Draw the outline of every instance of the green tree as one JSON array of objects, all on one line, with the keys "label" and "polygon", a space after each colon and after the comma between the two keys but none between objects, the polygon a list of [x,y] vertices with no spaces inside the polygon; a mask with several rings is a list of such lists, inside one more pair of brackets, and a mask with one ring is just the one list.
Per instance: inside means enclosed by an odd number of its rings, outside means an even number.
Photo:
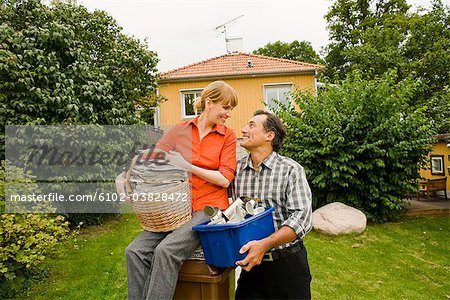
[{"label": "green tree", "polygon": [[415,14],[410,19],[410,26],[409,35],[402,49],[402,52],[407,62],[404,68],[404,76],[411,74],[423,83],[422,89],[416,95],[414,105],[427,105],[428,109],[427,113],[433,121],[439,133],[446,133],[450,132],[450,75],[449,69],[450,65],[450,8],[443,5],[441,1],[434,1],[431,10]]},{"label": "green tree", "polygon": [[[156,91],[158,76],[156,67],[158,60],[155,52],[149,50],[146,44],[124,34],[123,30],[111,16],[101,11],[90,12],[85,8],[70,2],[55,1],[50,5],[44,5],[40,0],[0,0],[0,118],[1,124],[0,137],[4,139],[5,125],[96,124],[104,125],[133,124],[143,124],[150,115],[141,113],[146,112],[158,102],[159,98],[154,96]],[[108,214],[85,214],[84,217],[97,221]],[[55,138],[64,141],[65,132],[55,132]],[[1,143],[0,158],[4,158],[4,140]],[[95,175],[102,176],[106,173],[103,168]],[[118,140],[124,144],[126,138]],[[80,143],[88,143],[91,141],[80,141]],[[68,215],[68,221],[74,215]],[[109,144],[103,147],[114,147]],[[104,132],[99,132],[100,137]]]},{"label": "green tree", "polygon": [[286,59],[310,63],[318,64],[322,64],[323,61],[313,48],[310,42],[306,41],[300,42],[296,40],[291,43],[277,41],[273,43],[269,43],[264,46],[252,52],[254,54],[262,55]]},{"label": "green tree", "polygon": [[135,39],[124,34],[122,29],[112,17],[101,11],[90,12],[82,6],[57,2],[48,7],[37,0],[0,0],[0,92],[2,133],[4,124],[134,124],[141,122],[136,115],[136,102],[155,93],[157,84],[157,55],[148,49],[146,45]]},{"label": "green tree", "polygon": [[368,78],[385,73],[390,68],[402,65],[400,47],[407,35],[409,7],[405,0],[336,0],[325,17],[328,23],[330,43],[326,48],[326,68],[325,75],[334,80],[343,80],[349,72],[357,69],[362,70]]},{"label": "green tree", "polygon": [[438,132],[449,132],[450,103],[442,100],[449,99],[445,94],[450,84],[450,76],[448,70],[450,63],[450,15],[449,8],[443,5],[440,0],[434,0],[431,9],[412,12],[405,0],[336,0],[326,16],[330,38],[330,43],[326,49],[326,69],[324,73],[329,80],[335,82],[343,79],[351,72],[355,70],[361,70],[366,78],[373,78],[384,73],[393,68],[397,68],[399,81],[411,76],[422,83],[421,88],[416,90],[416,94],[410,98],[410,107],[417,108],[423,106],[428,106],[427,115],[433,123]]},{"label": "green tree", "polygon": [[282,152],[300,163],[304,167],[312,189],[314,206],[319,207],[330,202],[339,201],[363,210],[371,221],[385,221],[402,209],[402,199],[407,192],[416,191],[420,165],[424,160],[429,150],[427,145],[431,142],[431,126],[424,114],[424,109],[410,110],[407,103],[418,87],[418,83],[408,78],[398,82],[396,73],[392,70],[372,80],[364,79],[361,71],[351,73],[341,84],[331,85],[320,91],[317,97],[309,93],[297,93],[294,98],[300,109],[300,113],[292,108],[281,108],[277,113],[287,125],[288,133]]}]

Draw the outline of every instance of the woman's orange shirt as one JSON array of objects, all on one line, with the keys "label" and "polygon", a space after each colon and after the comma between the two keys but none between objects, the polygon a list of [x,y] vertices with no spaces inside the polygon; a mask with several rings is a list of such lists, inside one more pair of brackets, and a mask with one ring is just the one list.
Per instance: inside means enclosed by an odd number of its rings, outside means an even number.
[{"label": "woman's orange shirt", "polygon": [[[231,182],[233,180],[236,167],[236,136],[231,128],[221,125],[215,125],[209,133],[200,140],[199,131],[197,126],[198,116],[195,119],[183,122],[171,128],[156,145],[156,148],[166,151],[174,150],[180,153],[190,163],[201,168],[212,170],[217,170]],[[191,179],[193,211],[202,211],[206,205],[217,207],[222,210],[228,208],[228,194],[227,189],[209,182],[193,174],[192,173]]]}]

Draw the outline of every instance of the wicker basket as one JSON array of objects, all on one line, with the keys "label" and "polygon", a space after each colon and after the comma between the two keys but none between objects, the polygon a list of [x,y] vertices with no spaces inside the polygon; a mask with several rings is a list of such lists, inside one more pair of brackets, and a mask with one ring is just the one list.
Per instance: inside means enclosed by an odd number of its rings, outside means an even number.
[{"label": "wicker basket", "polygon": [[137,164],[137,156],[132,161],[129,169],[126,174],[125,185],[127,195],[131,200],[132,205],[138,219],[142,227],[146,230],[154,232],[165,232],[174,230],[186,223],[192,218],[191,207],[191,197],[189,183],[189,178],[187,172],[168,164],[159,164],[149,161],[145,161],[141,164]]}]

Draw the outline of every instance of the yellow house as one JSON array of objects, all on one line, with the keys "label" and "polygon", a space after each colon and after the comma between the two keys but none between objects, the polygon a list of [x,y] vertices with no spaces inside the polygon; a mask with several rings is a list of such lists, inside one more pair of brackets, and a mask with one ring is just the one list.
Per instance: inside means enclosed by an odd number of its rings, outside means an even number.
[{"label": "yellow house", "polygon": [[420,174],[422,178],[429,179],[434,179],[447,177],[446,190],[450,190],[450,133],[445,134],[440,134],[433,137],[437,139],[437,144],[434,144],[433,148],[429,156],[429,164],[427,168],[420,170]]},{"label": "yellow house", "polygon": [[195,98],[199,96],[203,88],[215,80],[224,80],[236,90],[239,100],[238,106],[233,110],[231,119],[227,121],[226,125],[234,129],[237,136],[241,138],[241,130],[256,109],[267,109],[275,104],[276,100],[284,103],[293,101],[288,93],[298,89],[314,92],[316,88],[316,75],[320,65],[306,63],[258,55],[242,53],[232,53],[209,59],[160,74],[161,78],[159,89],[159,94],[167,99],[157,110],[155,118],[155,125],[163,127],[173,125],[183,120],[194,118],[193,102]]}]

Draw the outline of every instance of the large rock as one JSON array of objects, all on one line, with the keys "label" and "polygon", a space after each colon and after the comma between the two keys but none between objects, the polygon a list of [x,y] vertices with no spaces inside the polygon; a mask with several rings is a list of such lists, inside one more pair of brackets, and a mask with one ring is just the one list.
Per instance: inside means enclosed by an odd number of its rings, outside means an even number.
[{"label": "large rock", "polygon": [[339,202],[335,202],[326,205],[314,211],[312,217],[313,229],[316,231],[332,235],[348,234],[353,233],[362,233],[366,227],[367,219],[363,212],[359,210]]}]

